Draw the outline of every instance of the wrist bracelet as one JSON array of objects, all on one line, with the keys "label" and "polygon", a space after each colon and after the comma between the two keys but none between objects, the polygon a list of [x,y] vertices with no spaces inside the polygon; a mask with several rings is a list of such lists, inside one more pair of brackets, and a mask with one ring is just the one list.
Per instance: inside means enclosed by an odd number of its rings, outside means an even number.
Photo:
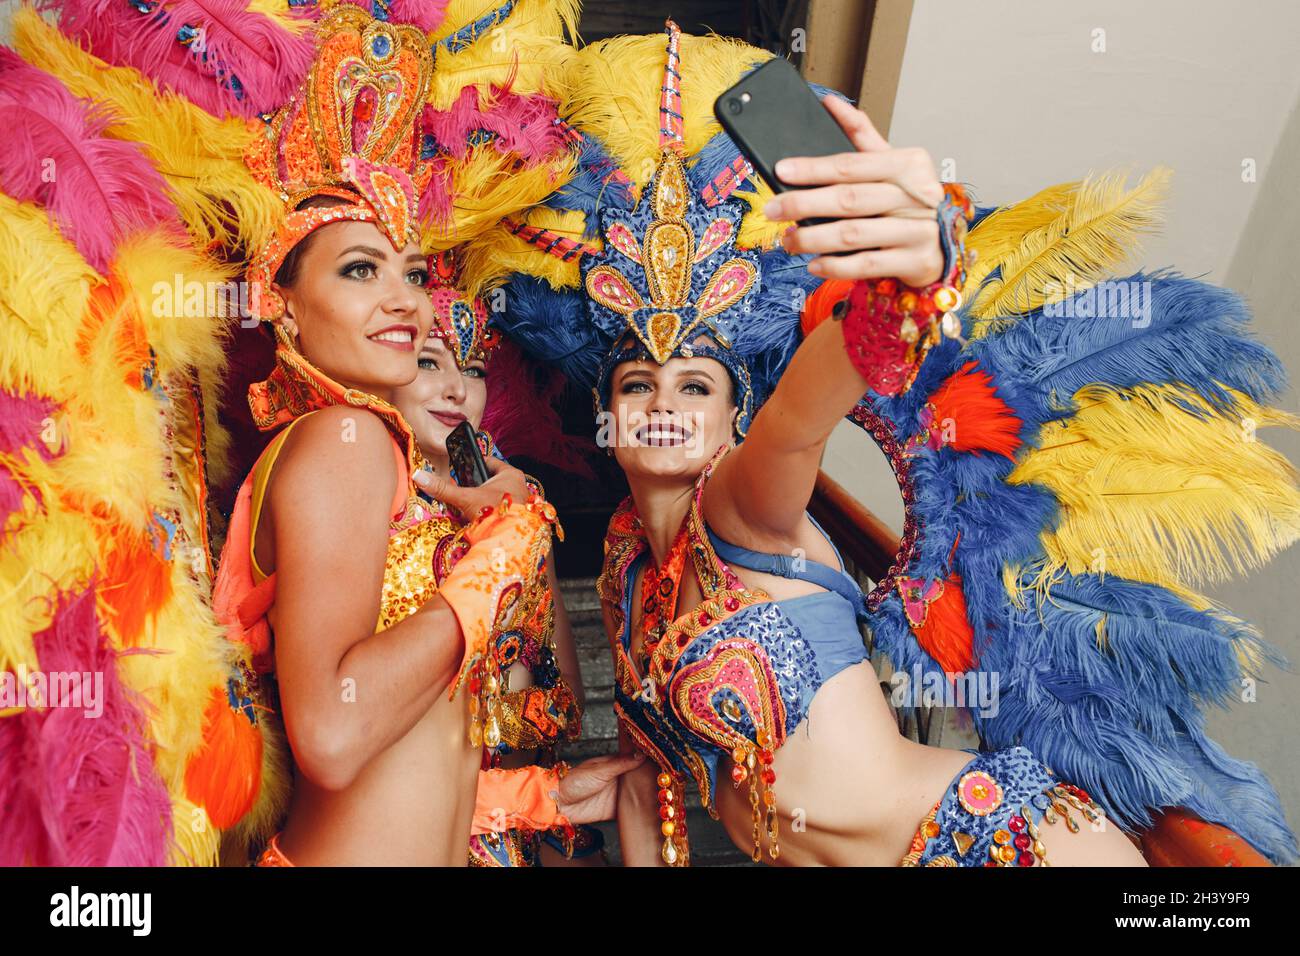
[{"label": "wrist bracelet", "polygon": [[869,388],[883,395],[898,395],[909,388],[927,351],[945,337],[960,338],[961,322],[957,312],[963,302],[961,293],[970,260],[964,245],[968,223],[973,214],[973,205],[960,184],[948,183],[944,185],[945,197],[937,212],[944,263],[940,279],[923,287],[910,286],[892,278],[859,281],[850,292],[843,328],[847,352],[854,367],[867,380]]}]

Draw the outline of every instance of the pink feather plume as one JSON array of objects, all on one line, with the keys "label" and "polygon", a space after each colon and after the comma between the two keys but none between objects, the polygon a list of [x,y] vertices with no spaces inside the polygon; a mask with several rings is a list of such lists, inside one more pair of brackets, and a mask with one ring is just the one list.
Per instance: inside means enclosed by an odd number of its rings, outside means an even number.
[{"label": "pink feather plume", "polygon": [[31,707],[0,720],[0,807],[0,865],[163,866],[171,831],[171,801],[155,769],[141,707],[117,676],[117,657],[98,626],[93,587],[79,593],[61,595],[50,627],[32,639],[42,673],[102,674],[101,714],[90,716],[84,696],[79,707]]},{"label": "pink feather plume", "polygon": [[9,49],[0,47],[0,127],[8,131],[0,148],[0,188],[16,199],[43,204],[63,235],[99,273],[107,273],[120,239],[135,230],[166,226],[180,233],[179,215],[166,190],[166,184],[138,145],[102,135],[112,116],[99,105],[74,97],[56,78],[28,64]]},{"label": "pink feather plume", "polygon": [[[440,26],[444,19],[450,0],[390,0],[387,21],[394,24],[411,24],[428,33]],[[367,0],[347,0],[370,13],[373,5]]]},{"label": "pink feather plume", "polygon": [[[58,11],[61,30],[113,65],[134,67],[165,89],[178,93],[214,115],[251,117],[278,108],[296,91],[315,54],[310,30],[294,35],[265,15],[247,9],[247,0],[165,0],[160,11],[142,13],[124,0],[37,0],[39,8]],[[176,36],[185,25],[201,31],[201,39],[184,46]],[[314,19],[315,10],[289,11],[302,19]],[[232,87],[230,76],[237,77],[242,96]]]},{"label": "pink feather plume", "polygon": [[59,406],[51,400],[35,395],[21,395],[0,388],[0,529],[5,528],[12,513],[22,507],[24,497],[29,494],[40,504],[42,499],[39,487],[23,481],[13,473],[11,463],[21,465],[26,450],[32,451],[41,459],[49,461],[56,455],[44,441],[41,434],[46,422]]},{"label": "pink feather plume", "polygon": [[556,402],[565,385],[564,375],[556,369],[529,360],[514,342],[504,337],[489,361],[488,392],[482,424],[505,457],[524,456],[590,480],[595,480],[595,475],[585,458],[592,444],[588,439],[564,434]]},{"label": "pink feather plume", "polygon": [[555,101],[541,94],[520,94],[495,86],[486,95],[474,87],[465,87],[450,110],[438,110],[426,105],[423,118],[424,132],[433,136],[441,152],[457,160],[463,159],[471,147],[469,140],[471,132],[484,131],[494,134],[494,145],[499,152],[516,154],[525,164],[535,164],[552,158],[567,147],[566,140],[555,124],[557,109]]}]

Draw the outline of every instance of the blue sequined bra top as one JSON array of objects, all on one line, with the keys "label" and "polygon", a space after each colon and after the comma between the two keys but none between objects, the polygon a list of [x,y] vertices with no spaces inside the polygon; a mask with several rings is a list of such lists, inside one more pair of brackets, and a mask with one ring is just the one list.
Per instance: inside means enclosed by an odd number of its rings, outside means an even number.
[{"label": "blue sequined bra top", "polygon": [[[705,807],[716,817],[714,803],[720,762],[730,763],[731,781],[750,785],[756,830],[765,818],[771,846],[776,847],[773,753],[806,717],[813,697],[825,682],[844,669],[868,658],[858,622],[865,616],[864,596],[847,572],[802,558],[756,552],[723,541],[704,525],[699,506],[705,472],[687,516],[687,574],[694,570],[705,600],[670,624],[651,652],[646,673],[638,675],[631,658],[631,587],[650,556],[629,498],[611,518],[604,567],[597,587],[614,616],[615,708],[622,727],[660,769],[660,814],[665,837],[664,859],[683,863],[688,853],[679,801],[686,780],[695,780]],[[748,589],[731,570],[731,565],[815,584],[827,590],[777,601],[759,589]]]}]

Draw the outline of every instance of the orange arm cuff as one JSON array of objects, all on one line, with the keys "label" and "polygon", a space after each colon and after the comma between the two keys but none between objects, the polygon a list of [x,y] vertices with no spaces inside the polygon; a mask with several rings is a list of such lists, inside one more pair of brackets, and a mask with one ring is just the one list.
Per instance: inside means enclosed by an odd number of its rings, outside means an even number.
[{"label": "orange arm cuff", "polygon": [[545,830],[555,826],[567,826],[569,822],[560,811],[550,793],[557,790],[565,765],[552,769],[531,766],[515,770],[494,769],[480,772],[471,835],[517,828]]}]

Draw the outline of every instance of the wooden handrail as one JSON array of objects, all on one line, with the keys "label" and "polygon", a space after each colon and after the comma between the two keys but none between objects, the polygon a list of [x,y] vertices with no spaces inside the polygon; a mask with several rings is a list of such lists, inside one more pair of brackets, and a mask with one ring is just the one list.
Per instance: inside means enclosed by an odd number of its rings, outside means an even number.
[{"label": "wooden handrail", "polygon": [[813,516],[825,529],[841,552],[874,581],[883,578],[897,555],[900,538],[882,521],[838,483],[819,469],[809,509]]},{"label": "wooden handrail", "polygon": [[[1152,827],[1138,834],[1142,853],[1150,866],[1241,866],[1250,867],[1271,866],[1270,862],[1237,834],[1225,827],[1204,821],[1189,810],[1178,808],[1158,814]],[[878,580],[886,574],[897,554],[899,539],[883,522],[839,484],[819,470],[809,510],[831,537],[837,548],[871,579]]]}]

